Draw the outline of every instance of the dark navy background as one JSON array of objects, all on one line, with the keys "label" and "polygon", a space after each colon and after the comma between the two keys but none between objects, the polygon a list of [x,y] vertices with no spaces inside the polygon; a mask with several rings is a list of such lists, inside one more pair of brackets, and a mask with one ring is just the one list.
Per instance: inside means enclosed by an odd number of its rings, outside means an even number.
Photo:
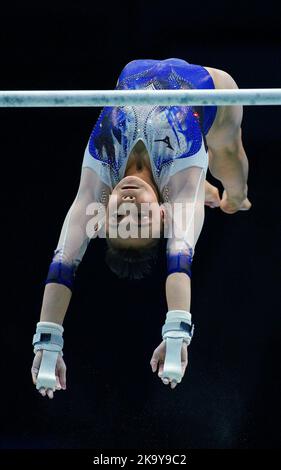
[{"label": "dark navy background", "polygon": [[[135,284],[119,281],[104,265],[104,242],[100,240],[91,243],[79,269],[73,298],[65,322],[65,341],[64,356],[68,368],[67,392],[56,392],[53,402],[42,398],[31,383],[30,370],[33,357],[31,342],[40,311],[45,278],[65,215],[77,191],[84,149],[100,109],[0,109],[1,135],[0,143],[2,186],[2,264],[1,375],[0,448],[7,448],[166,448],[276,448],[280,446],[280,280],[277,276],[280,260],[280,238],[277,230],[280,217],[280,107],[244,107],[243,142],[250,163],[249,197],[253,205],[251,211],[232,215],[207,208],[204,227],[197,245],[193,268],[192,293],[192,311],[196,329],[190,353],[190,363],[182,383],[172,392],[151,371],[149,362],[153,351],[161,340],[161,329],[166,313],[164,285],[165,259],[161,257],[151,279]],[[182,58],[192,63],[223,69],[230,73],[241,88],[281,87],[279,16],[272,1],[262,5],[243,2],[196,2],[180,1],[168,6],[158,1],[125,5],[117,1],[114,6],[100,2],[60,2],[56,4],[49,2],[10,2],[2,12],[0,38],[1,64],[0,89],[112,89],[121,70],[127,62],[137,58]],[[208,179],[222,190],[222,186],[209,175]]]}]

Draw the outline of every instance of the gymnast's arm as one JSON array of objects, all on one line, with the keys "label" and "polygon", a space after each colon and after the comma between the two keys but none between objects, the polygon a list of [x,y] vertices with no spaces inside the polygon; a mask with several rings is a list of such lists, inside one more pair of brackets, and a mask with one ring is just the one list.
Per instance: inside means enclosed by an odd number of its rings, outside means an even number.
[{"label": "gymnast's arm", "polygon": [[163,326],[162,333],[163,340],[153,353],[150,364],[154,373],[159,365],[158,375],[166,386],[170,383],[172,390],[181,380],[187,366],[187,347],[191,340],[193,332],[190,309],[191,297],[191,266],[196,243],[202,230],[204,219],[205,185],[205,173],[203,169],[198,167],[191,167],[174,175],[170,182],[170,204],[164,204],[165,210],[165,224],[168,228],[167,253],[167,263],[166,296],[168,308],[165,325]]},{"label": "gymnast's arm", "polygon": [[173,176],[178,183],[173,185],[175,188],[172,199],[173,205],[173,214],[168,217],[168,225],[173,224],[172,229],[171,236],[167,241],[167,266],[166,295],[168,310],[184,310],[190,312],[191,294],[191,267],[196,244],[202,229],[204,220],[205,184],[205,174],[204,170],[198,167],[191,167]]},{"label": "gymnast's arm", "polygon": [[[63,329],[62,325],[71,297],[75,273],[82,259],[91,238],[95,238],[103,224],[104,211],[100,210],[104,207],[99,201],[100,191],[107,189],[94,170],[82,165],[82,170],[78,192],[65,218],[59,239],[49,270],[46,282],[40,318],[33,341],[35,355],[31,369],[32,379],[41,395],[53,398],[54,390],[66,389],[66,367],[62,357],[63,341]],[[92,217],[97,210],[98,216]]]},{"label": "gymnast's arm", "polygon": [[111,191],[99,176],[99,168],[97,164],[97,173],[93,167],[93,159],[89,152],[89,142],[84,155],[78,192],[64,220],[59,239],[47,276],[41,311],[40,320],[37,324],[36,332],[33,337],[33,343],[35,356],[32,364],[31,373],[33,382],[39,392],[43,396],[53,397],[56,390],[66,389],[66,368],[63,358],[63,323],[71,298],[75,275],[78,267],[83,257],[91,238],[95,238],[104,229],[105,213],[104,201]]},{"label": "gymnast's arm", "polygon": [[61,231],[58,243],[48,272],[41,310],[40,321],[48,321],[62,325],[71,298],[75,275],[90,240],[86,232],[86,228],[89,220],[92,216],[86,214],[86,210],[89,205],[94,202],[97,191],[98,181],[98,177],[94,171],[88,168],[83,168],[81,174],[79,188],[76,196],[65,218]]}]

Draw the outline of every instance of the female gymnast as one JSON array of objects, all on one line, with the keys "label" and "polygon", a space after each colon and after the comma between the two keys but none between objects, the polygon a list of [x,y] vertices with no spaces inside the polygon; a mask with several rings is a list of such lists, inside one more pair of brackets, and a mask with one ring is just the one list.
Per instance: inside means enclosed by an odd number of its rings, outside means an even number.
[{"label": "female gymnast", "polygon": [[[190,310],[191,286],[191,265],[195,247],[203,225],[204,217],[204,204],[213,207],[218,207],[227,214],[249,209],[251,204],[247,197],[248,160],[243,147],[241,134],[242,106],[209,106],[203,107],[142,105],[138,106],[104,107],[93,129],[85,150],[78,192],[66,216],[47,277],[40,319],[33,340],[35,356],[31,371],[33,381],[42,396],[53,398],[54,390],[66,389],[66,367],[62,356],[63,340],[63,322],[71,297],[75,274],[91,238],[98,236],[105,237],[108,245],[106,260],[109,267],[120,277],[139,279],[148,274],[156,256],[160,238],[166,238],[167,265],[166,294],[168,313],[162,329],[162,341],[153,353],[150,364],[153,372],[158,371],[159,378],[174,389],[184,375],[187,364],[187,349],[193,333]],[[237,89],[237,85],[231,76],[222,70],[191,64],[184,60],[172,58],[164,60],[135,60],[127,64],[119,76],[116,89]],[[205,181],[208,167],[215,178],[221,181],[224,188],[221,200],[217,188]]]}]

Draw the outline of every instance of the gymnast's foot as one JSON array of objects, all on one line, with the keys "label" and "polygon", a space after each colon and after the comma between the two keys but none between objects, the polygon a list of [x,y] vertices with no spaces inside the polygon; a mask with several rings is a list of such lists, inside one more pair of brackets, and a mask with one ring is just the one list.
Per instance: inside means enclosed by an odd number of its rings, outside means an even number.
[{"label": "gymnast's foot", "polygon": [[221,200],[220,199],[218,188],[212,185],[207,181],[205,181],[205,205],[212,208],[219,207],[220,207]]},{"label": "gymnast's foot", "polygon": [[220,202],[220,207],[222,211],[228,214],[233,214],[237,212],[238,211],[246,211],[250,209],[252,204],[251,203],[247,197],[246,198],[240,197],[229,197],[225,189],[222,196],[221,204]]}]

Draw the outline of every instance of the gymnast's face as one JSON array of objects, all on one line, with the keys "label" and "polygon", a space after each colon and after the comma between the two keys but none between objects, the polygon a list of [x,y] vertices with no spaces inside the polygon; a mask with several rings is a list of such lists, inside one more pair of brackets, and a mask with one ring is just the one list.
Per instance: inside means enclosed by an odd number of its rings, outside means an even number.
[{"label": "gymnast's face", "polygon": [[[107,208],[106,225],[106,234],[110,239],[111,243],[117,248],[144,248],[154,243],[159,236],[164,218],[164,211],[158,201],[157,189],[142,179],[136,176],[127,176],[120,181],[115,187],[110,196]],[[122,235],[126,232],[126,236]]]}]

